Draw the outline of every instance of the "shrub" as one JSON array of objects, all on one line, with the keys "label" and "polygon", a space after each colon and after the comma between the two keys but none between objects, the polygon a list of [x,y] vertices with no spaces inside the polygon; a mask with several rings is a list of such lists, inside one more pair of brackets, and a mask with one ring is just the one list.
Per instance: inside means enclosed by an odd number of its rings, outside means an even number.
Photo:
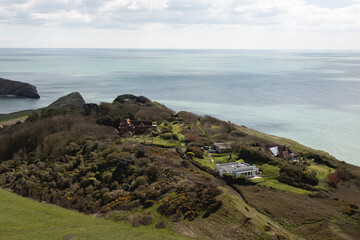
[{"label": "shrub", "polygon": [[233,185],[234,183],[234,178],[231,174],[227,173],[224,173],[223,175],[223,179],[225,180],[228,185]]},{"label": "shrub", "polygon": [[340,180],[335,173],[331,173],[333,174],[328,174],[326,177],[328,184],[333,187],[337,187],[337,185],[340,181]]},{"label": "shrub", "polygon": [[140,176],[136,178],[134,182],[134,189],[135,189],[141,186],[146,186],[147,184],[146,178],[144,176]]},{"label": "shrub", "polygon": [[216,202],[210,205],[209,206],[208,210],[204,213],[203,218],[208,218],[206,217],[210,216],[211,213],[215,213],[217,210],[221,208],[222,204],[222,202],[220,201],[216,201]]},{"label": "shrub", "polygon": [[166,223],[163,221],[159,221],[155,226],[156,229],[161,229],[166,228]]},{"label": "shrub", "polygon": [[285,235],[278,233],[276,235],[277,240],[284,240],[288,239]]},{"label": "shrub", "polygon": [[160,137],[166,140],[171,140],[172,138],[172,133],[164,133],[160,135]]},{"label": "shrub", "polygon": [[314,159],[314,162],[318,164],[323,164],[331,168],[336,168],[336,166],[329,162],[329,160],[325,157],[321,156],[317,154],[309,153],[305,154],[305,156],[307,159]]},{"label": "shrub", "polygon": [[149,183],[155,182],[158,178],[158,177],[160,174],[158,168],[153,165],[150,166],[145,169],[145,175],[147,176]]},{"label": "shrub", "polygon": [[234,146],[235,152],[239,157],[240,158],[244,159],[246,162],[251,163],[272,163],[272,161],[271,157],[266,154],[266,153],[255,148],[251,148],[239,146]]},{"label": "shrub", "polygon": [[264,229],[266,232],[271,230],[271,227],[267,225],[263,227],[265,228]]},{"label": "shrub", "polygon": [[151,215],[143,215],[134,222],[133,225],[135,227],[142,225],[149,225],[151,224],[153,219]]},{"label": "shrub", "polygon": [[155,202],[155,200],[145,200],[144,205],[143,203],[144,208],[148,208],[152,206]]},{"label": "shrub", "polygon": [[307,189],[311,189],[311,186],[313,186],[317,185],[319,181],[316,177],[316,172],[307,170],[305,165],[297,166],[299,165],[293,165],[286,163],[281,167],[280,171],[280,175],[278,178],[279,181],[296,187],[299,187]]},{"label": "shrub", "polygon": [[187,158],[191,159],[195,157],[195,154],[192,152],[187,152],[186,155]]},{"label": "shrub", "polygon": [[186,153],[190,152],[194,153],[194,155],[198,158],[202,159],[204,158],[203,154],[203,150],[200,148],[196,146],[189,146],[186,151]]},{"label": "shrub", "polygon": [[328,184],[333,187],[336,187],[341,180],[344,181],[348,181],[350,178],[348,173],[345,169],[339,168],[337,168],[334,173],[328,174],[326,177]]},{"label": "shrub", "polygon": [[96,120],[96,123],[101,125],[110,126],[117,127],[116,125],[116,121],[112,118],[110,116],[106,115],[107,116],[102,116]]},{"label": "shrub", "polygon": [[140,148],[136,154],[137,159],[138,158],[142,158],[145,157],[146,152],[144,148]]},{"label": "shrub", "polygon": [[358,212],[357,208],[353,208],[351,203],[344,211],[344,215],[345,214],[349,216],[351,216]]},{"label": "shrub", "polygon": [[171,215],[170,219],[172,222],[176,222],[180,221],[183,217],[182,213],[181,212],[177,212],[179,213],[176,213],[172,215]]},{"label": "shrub", "polygon": [[193,134],[186,134],[185,138],[185,142],[196,142],[197,140],[197,136]]}]

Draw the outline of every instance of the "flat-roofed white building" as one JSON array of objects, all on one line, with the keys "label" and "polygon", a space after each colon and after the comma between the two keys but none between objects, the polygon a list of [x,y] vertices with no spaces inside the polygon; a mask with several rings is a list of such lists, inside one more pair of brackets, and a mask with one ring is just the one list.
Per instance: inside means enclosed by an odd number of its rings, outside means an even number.
[{"label": "flat-roofed white building", "polygon": [[233,176],[233,177],[237,177],[242,175],[246,177],[251,178],[256,176],[259,175],[259,168],[256,167],[256,165],[251,165],[247,163],[243,162],[230,162],[232,163],[218,164],[216,166],[216,171],[222,178],[223,174],[227,173]]}]

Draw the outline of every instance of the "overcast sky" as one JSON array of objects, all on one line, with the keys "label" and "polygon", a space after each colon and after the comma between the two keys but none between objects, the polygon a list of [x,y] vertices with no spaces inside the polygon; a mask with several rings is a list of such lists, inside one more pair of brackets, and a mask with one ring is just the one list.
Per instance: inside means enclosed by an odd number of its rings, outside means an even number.
[{"label": "overcast sky", "polygon": [[360,50],[360,0],[0,0],[0,47],[56,47],[123,48],[179,48],[232,49],[355,49]]}]

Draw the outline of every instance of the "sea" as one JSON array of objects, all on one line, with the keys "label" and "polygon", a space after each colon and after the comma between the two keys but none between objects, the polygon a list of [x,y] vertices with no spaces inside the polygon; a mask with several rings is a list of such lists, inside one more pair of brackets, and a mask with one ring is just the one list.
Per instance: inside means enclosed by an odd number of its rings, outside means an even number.
[{"label": "sea", "polygon": [[0,113],[8,113],[28,109],[35,109],[47,106],[60,97],[75,91],[79,91],[88,103],[111,102],[119,95],[127,93],[144,96],[161,103],[176,111],[190,111],[200,115],[209,115],[270,134],[292,139],[310,147],[326,151],[340,160],[360,166],[360,51],[324,51],[246,50],[163,50],[141,49],[0,49],[0,77],[30,83],[36,86],[41,97],[39,100],[25,99],[10,99],[0,98]]}]

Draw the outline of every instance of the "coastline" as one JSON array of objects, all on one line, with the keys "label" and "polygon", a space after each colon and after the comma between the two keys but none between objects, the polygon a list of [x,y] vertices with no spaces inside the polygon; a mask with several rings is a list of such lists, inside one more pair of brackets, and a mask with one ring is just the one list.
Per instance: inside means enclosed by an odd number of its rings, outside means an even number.
[{"label": "coastline", "polygon": [[[274,135],[290,138],[309,146],[329,152],[339,159],[359,165],[358,153],[360,146],[355,144],[360,142],[360,122],[355,120],[360,118],[360,80],[354,67],[358,66],[360,52],[327,51],[291,51],[287,52],[271,51],[172,51],[122,50],[116,49],[109,51],[85,49],[68,51],[59,49],[35,50],[0,50],[0,52],[21,59],[16,62],[10,60],[2,62],[2,77],[28,82],[37,86],[42,98],[38,101],[16,98],[0,98],[0,112],[10,112],[45,107],[60,97],[70,92],[77,91],[82,93],[86,102],[109,102],[122,93],[131,93],[145,96],[163,103],[175,110],[181,110],[210,115]],[[351,65],[342,63],[351,61]]]},{"label": "coastline", "polygon": [[0,98],[15,98],[26,99],[26,97],[13,95],[0,95]]}]

